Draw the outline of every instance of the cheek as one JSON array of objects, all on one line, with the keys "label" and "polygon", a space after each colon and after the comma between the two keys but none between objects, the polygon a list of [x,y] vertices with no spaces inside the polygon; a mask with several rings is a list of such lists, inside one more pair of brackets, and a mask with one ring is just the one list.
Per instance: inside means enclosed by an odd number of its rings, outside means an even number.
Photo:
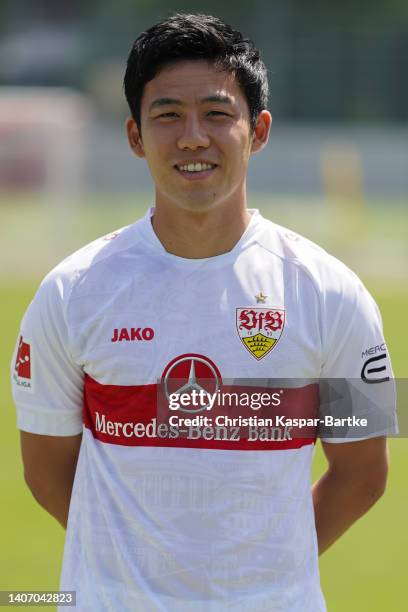
[{"label": "cheek", "polygon": [[168,152],[168,147],[165,141],[162,138],[159,142],[155,139],[147,138],[144,141],[144,149],[146,160],[151,171],[154,176],[164,176],[168,171],[172,169],[171,162]]},{"label": "cheek", "polygon": [[241,171],[247,166],[249,160],[250,154],[250,143],[247,137],[241,134],[237,134],[234,140],[231,148],[231,152],[234,162],[235,167]]},{"label": "cheek", "polygon": [[146,130],[146,133],[143,133],[143,141],[146,153],[152,158],[160,158],[164,157],[167,153],[172,142],[171,133],[170,135],[169,130],[161,129],[159,127],[155,127],[155,129]]},{"label": "cheek", "polygon": [[250,150],[251,144],[251,136],[248,131],[246,124],[239,122],[235,128],[231,130],[229,135],[235,154],[241,158],[246,159]]}]

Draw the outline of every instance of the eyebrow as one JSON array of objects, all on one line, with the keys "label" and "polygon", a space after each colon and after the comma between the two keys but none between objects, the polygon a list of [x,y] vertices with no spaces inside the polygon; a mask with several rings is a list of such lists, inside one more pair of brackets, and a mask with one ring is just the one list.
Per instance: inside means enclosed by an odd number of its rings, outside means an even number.
[{"label": "eyebrow", "polygon": [[[164,106],[172,105],[183,106],[183,102],[179,99],[165,97],[161,98],[158,98],[152,102],[148,110],[150,110]],[[214,94],[201,99],[200,103],[212,102],[225,104],[232,105],[233,101],[229,96],[225,95]]]},{"label": "eyebrow", "polygon": [[153,101],[149,108],[149,110],[151,110],[158,107],[170,105],[182,105],[181,101],[182,100],[164,97],[163,98],[159,98]]},{"label": "eyebrow", "polygon": [[217,95],[212,95],[204,98],[200,101],[203,102],[213,102],[227,104],[232,105],[233,101],[230,97],[226,95],[216,94]]}]

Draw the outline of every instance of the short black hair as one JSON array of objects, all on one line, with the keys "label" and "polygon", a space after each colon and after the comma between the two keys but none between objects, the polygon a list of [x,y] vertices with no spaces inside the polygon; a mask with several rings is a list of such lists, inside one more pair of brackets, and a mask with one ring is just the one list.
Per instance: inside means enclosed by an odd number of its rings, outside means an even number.
[{"label": "short black hair", "polygon": [[268,89],[267,70],[254,43],[220,19],[209,15],[176,13],[141,33],[135,41],[129,54],[124,79],[124,92],[133,118],[140,129],[141,101],[146,83],[153,79],[163,66],[182,60],[205,60],[216,65],[219,69],[234,74],[246,98],[249,110],[251,128],[254,129],[258,115],[268,105]]}]

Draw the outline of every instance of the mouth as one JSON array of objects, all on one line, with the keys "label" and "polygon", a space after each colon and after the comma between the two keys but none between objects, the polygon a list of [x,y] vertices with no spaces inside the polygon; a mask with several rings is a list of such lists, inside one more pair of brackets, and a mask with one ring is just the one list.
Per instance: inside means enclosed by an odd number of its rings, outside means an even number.
[{"label": "mouth", "polygon": [[176,164],[174,167],[185,179],[190,180],[204,179],[211,175],[217,167],[217,165],[209,162],[202,162],[191,162],[183,164]]}]

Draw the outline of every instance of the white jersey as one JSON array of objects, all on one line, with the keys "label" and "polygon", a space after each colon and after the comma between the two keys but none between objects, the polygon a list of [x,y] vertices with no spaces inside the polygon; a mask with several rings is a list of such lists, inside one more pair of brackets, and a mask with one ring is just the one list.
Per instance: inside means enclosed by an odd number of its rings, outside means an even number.
[{"label": "white jersey", "polygon": [[[374,403],[383,388],[389,389],[391,372],[377,307],[357,277],[340,262],[309,241],[264,219],[256,210],[244,234],[231,252],[205,259],[185,259],[166,252],[151,227],[151,211],[136,223],[94,242],[67,258],[46,277],[24,317],[11,369],[20,430],[54,436],[83,435],[70,508],[60,589],[77,591],[77,611],[205,612],[242,611],[322,612],[326,609],[320,586],[317,544],[310,486],[312,457],[317,432],[294,436],[294,428],[271,426],[279,408],[279,395],[287,391],[291,415],[315,404],[316,379],[360,379]],[[244,415],[255,423],[241,436],[238,421],[217,420],[211,398],[222,391],[224,383],[242,393],[261,388],[271,398],[269,403],[237,406],[232,409],[234,418]],[[395,433],[394,404],[390,392],[378,410],[387,417],[385,426],[360,437]],[[169,401],[195,389],[198,404],[169,408]],[[327,441],[345,441],[341,436]]]}]

